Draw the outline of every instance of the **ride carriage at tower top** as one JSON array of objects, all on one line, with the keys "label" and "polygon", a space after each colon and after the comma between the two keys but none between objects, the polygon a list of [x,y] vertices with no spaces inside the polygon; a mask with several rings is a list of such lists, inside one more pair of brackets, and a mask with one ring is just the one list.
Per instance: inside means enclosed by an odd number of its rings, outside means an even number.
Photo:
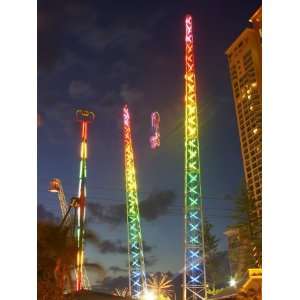
[{"label": "ride carriage at tower top", "polygon": [[158,112],[153,112],[151,115],[151,135],[149,140],[151,149],[155,149],[159,147],[160,145],[160,127],[159,129],[160,121],[160,117]]}]

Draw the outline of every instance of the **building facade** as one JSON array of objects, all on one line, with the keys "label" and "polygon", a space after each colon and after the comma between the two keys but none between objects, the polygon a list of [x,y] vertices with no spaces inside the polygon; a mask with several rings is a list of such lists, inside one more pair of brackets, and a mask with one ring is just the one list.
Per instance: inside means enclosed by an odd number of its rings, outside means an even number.
[{"label": "building facade", "polygon": [[260,7],[250,19],[252,26],[244,30],[231,45],[227,50],[226,54],[228,61],[232,87],[235,108],[240,140],[241,149],[245,179],[250,200],[251,206],[249,211],[250,227],[253,244],[253,252],[257,266],[261,266],[261,241],[262,207],[262,37],[262,12]]}]

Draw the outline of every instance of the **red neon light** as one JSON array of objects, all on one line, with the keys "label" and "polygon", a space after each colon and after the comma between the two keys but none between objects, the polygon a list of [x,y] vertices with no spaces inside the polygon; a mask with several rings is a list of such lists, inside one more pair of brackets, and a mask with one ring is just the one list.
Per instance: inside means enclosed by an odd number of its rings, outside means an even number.
[{"label": "red neon light", "polygon": [[82,133],[81,135],[82,139],[86,141],[87,139],[87,123],[86,121],[82,121]]}]

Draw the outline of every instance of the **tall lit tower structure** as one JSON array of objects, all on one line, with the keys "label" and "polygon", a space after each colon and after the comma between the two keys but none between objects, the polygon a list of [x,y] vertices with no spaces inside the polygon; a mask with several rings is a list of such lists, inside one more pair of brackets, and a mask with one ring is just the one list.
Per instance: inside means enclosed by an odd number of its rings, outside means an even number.
[{"label": "tall lit tower structure", "polygon": [[129,291],[131,296],[136,298],[146,292],[146,281],[144,261],[141,228],[140,222],[139,207],[137,189],[134,155],[132,143],[129,111],[126,104],[123,109],[123,123],[124,145],[125,173],[126,197],[127,216],[128,238],[128,248],[129,270]]},{"label": "tall lit tower structure", "polygon": [[95,118],[95,113],[83,110],[76,110],[76,119],[81,125],[81,142],[80,159],[79,182],[78,196],[79,200],[79,204],[77,208],[76,213],[77,219],[75,227],[75,237],[77,244],[76,269],[76,292],[85,288],[84,279],[84,232],[85,234],[84,228],[86,208],[86,195],[87,173],[87,140],[88,124],[92,122]]},{"label": "tall lit tower structure", "polygon": [[200,168],[199,143],[198,126],[198,118],[196,92],[195,71],[193,47],[192,16],[187,15],[185,19],[186,34],[185,37],[185,260],[183,293],[184,300],[193,299],[207,299],[206,285],[205,258],[203,224],[203,201],[201,193],[200,176],[201,175]]}]

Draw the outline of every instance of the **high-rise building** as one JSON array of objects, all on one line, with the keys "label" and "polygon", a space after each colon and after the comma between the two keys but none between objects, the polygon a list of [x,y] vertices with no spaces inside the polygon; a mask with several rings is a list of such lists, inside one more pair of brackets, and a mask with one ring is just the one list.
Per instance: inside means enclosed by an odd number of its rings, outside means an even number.
[{"label": "high-rise building", "polygon": [[245,178],[251,204],[249,216],[250,222],[250,227],[253,243],[253,252],[258,266],[261,266],[261,231],[262,209],[262,39],[261,37],[262,11],[260,7],[249,20],[252,24],[252,26],[244,30],[231,45],[226,51],[229,67],[239,134]]}]

